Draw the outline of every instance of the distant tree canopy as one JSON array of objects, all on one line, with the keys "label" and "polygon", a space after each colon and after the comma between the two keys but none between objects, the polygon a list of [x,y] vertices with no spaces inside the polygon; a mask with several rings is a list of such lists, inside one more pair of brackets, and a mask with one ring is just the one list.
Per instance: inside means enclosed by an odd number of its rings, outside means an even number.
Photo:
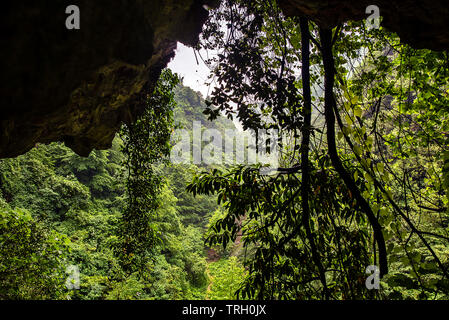
[{"label": "distant tree canopy", "polygon": [[[449,53],[413,49],[401,43],[397,36],[382,29],[367,30],[362,22],[349,22],[332,29],[320,28],[305,17],[285,18],[273,0],[228,0],[212,13],[203,33],[201,48],[218,51],[217,55],[208,61],[214,70],[211,79],[217,84],[209,99],[207,113],[212,120],[221,113],[239,120],[245,129],[278,128],[285,137],[277,142],[281,150],[281,168],[272,176],[261,175],[257,166],[239,166],[223,172],[218,170],[199,174],[188,188],[193,194],[218,194],[218,200],[228,212],[214,224],[206,242],[226,246],[234,241],[240,232],[245,248],[254,248],[255,252],[246,262],[249,272],[246,282],[239,292],[241,297],[300,299],[355,299],[368,297],[437,299],[449,297],[448,223],[449,103]],[[365,285],[366,269],[370,265],[378,266],[382,280],[382,290],[368,290]]]},{"label": "distant tree canopy", "polygon": [[1,259],[0,268],[0,299],[54,299],[63,298],[64,289],[63,285],[66,277],[64,263],[69,251],[69,239],[64,235],[47,229],[40,223],[34,220],[30,213],[21,209],[11,210],[0,209],[0,255]]}]

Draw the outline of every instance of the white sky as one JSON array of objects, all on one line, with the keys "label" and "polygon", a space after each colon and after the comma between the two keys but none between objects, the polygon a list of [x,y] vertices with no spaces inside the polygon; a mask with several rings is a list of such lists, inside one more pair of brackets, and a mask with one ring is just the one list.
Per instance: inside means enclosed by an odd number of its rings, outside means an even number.
[{"label": "white sky", "polygon": [[[178,42],[178,44],[175,56],[172,60],[168,65],[168,66],[172,71],[177,73],[184,78],[183,84],[193,89],[193,90],[201,92],[204,98],[206,98],[213,88],[209,88],[205,83],[210,72],[209,68],[205,65],[197,52],[197,58],[196,60],[193,48],[188,47]],[[204,59],[206,59],[204,53],[202,53]]]},{"label": "white sky", "polygon": [[[212,85],[206,85],[205,82],[208,81],[208,77],[210,73],[210,69],[205,64],[197,52],[197,58],[196,60],[193,48],[188,47],[179,42],[178,44],[175,56],[167,66],[174,72],[179,74],[183,78],[183,84],[193,89],[193,90],[201,92],[205,99],[212,91],[214,86],[212,81]],[[242,130],[242,126],[235,117],[233,121],[238,130]],[[201,54],[204,59],[207,59],[207,52],[202,49]]]}]

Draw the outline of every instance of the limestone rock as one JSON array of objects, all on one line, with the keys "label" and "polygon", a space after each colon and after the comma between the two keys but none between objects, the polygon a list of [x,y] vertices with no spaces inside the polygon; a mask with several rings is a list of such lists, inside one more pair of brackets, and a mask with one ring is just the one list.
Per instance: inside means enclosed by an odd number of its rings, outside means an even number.
[{"label": "limestone rock", "polygon": [[350,20],[358,20],[365,19],[370,15],[365,13],[366,8],[370,5],[378,5],[382,19],[382,24],[389,30],[397,33],[403,42],[407,43],[418,49],[425,48],[440,51],[449,49],[449,5],[448,0],[355,0],[279,0],[279,4],[286,15],[293,16],[305,15],[319,24],[324,27],[331,27],[343,22]]},{"label": "limestone rock", "polygon": [[[177,40],[189,45],[195,44],[208,13],[203,7],[207,0],[116,0],[112,1],[98,0],[78,0],[74,1],[11,1],[1,9],[0,24],[2,35],[0,58],[1,64],[0,81],[0,158],[17,156],[27,151],[39,142],[63,141],[77,153],[86,156],[93,148],[102,149],[109,147],[122,122],[129,122],[139,114],[142,105],[141,100],[151,90],[161,71],[173,56]],[[68,15],[64,12],[69,4],[76,4],[80,10],[80,30],[69,30],[64,26]]]}]

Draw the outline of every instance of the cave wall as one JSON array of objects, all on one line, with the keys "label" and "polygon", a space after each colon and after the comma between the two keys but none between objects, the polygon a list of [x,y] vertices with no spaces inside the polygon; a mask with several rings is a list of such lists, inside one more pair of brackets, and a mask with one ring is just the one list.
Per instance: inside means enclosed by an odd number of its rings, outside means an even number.
[{"label": "cave wall", "polygon": [[305,15],[323,27],[333,27],[345,21],[365,19],[370,15],[364,12],[369,5],[378,5],[382,19],[382,26],[398,34],[402,41],[418,49],[425,48],[440,51],[449,49],[449,0],[443,0],[328,0],[277,0],[284,13],[289,16],[296,16]]},{"label": "cave wall", "polygon": [[[161,71],[173,56],[177,40],[191,46],[196,43],[202,26],[208,15],[203,5],[211,1],[193,0],[116,0],[112,1],[98,0],[78,0],[74,1],[10,1],[0,13],[0,28],[2,35],[0,57],[1,64],[0,81],[0,158],[17,156],[27,151],[39,142],[63,141],[77,153],[86,157],[93,148],[102,149],[110,147],[113,138],[122,123],[131,121],[142,111],[140,102],[153,86]],[[68,15],[64,12],[69,4],[76,4],[80,10],[80,30],[69,30],[64,26]]]},{"label": "cave wall", "polygon": [[[61,0],[37,1],[8,1],[0,11],[1,48],[0,53],[0,158],[13,157],[26,152],[38,143],[63,141],[78,154],[87,156],[92,149],[108,149],[122,122],[132,122],[141,112],[142,100],[153,87],[161,71],[173,56],[177,40],[189,45],[195,44],[208,13],[202,5],[216,6],[219,0],[79,0],[72,2]],[[402,40],[417,48],[427,48],[446,51],[449,47],[449,6],[447,0],[357,0],[279,0],[280,6],[287,15],[305,15],[323,26],[331,27],[349,19],[366,19],[365,8],[372,3],[378,5],[386,27],[398,33]],[[81,10],[81,30],[66,30],[65,25],[66,15],[65,8],[71,4],[76,4]]]}]

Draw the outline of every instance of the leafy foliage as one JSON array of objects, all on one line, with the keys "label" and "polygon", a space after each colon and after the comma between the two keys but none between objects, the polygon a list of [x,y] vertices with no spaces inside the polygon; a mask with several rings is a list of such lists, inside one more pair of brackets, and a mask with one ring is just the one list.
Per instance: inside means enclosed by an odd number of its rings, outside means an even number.
[{"label": "leafy foliage", "polygon": [[246,275],[246,271],[235,256],[232,256],[227,259],[222,259],[216,262],[210,263],[208,268],[211,281],[210,291],[207,292],[207,299],[212,300],[233,300],[237,298],[236,293],[240,287],[241,283]]},{"label": "leafy foliage", "polygon": [[0,283],[0,299],[55,299],[64,297],[63,281],[66,277],[64,264],[68,254],[70,241],[66,236],[53,231],[46,230],[41,223],[35,221],[29,212],[20,209],[12,210],[8,208],[0,208]]},{"label": "leafy foliage", "polygon": [[[448,54],[414,49],[400,43],[398,37],[382,29],[367,32],[362,23],[347,23],[331,30],[318,27],[304,18],[297,20],[286,18],[279,12],[274,1],[256,1],[228,1],[213,14],[203,35],[202,48],[218,50],[213,77],[218,84],[210,99],[209,118],[214,119],[222,110],[230,117],[236,116],[245,128],[276,127],[284,132],[284,139],[277,142],[282,151],[281,166],[273,176],[260,176],[258,167],[236,167],[223,172],[216,170],[200,173],[188,188],[193,194],[216,194],[227,213],[213,224],[207,240],[211,244],[229,246],[241,233],[245,248],[255,251],[245,262],[250,272],[240,293],[244,296],[263,298],[315,298],[338,299],[376,297],[425,299],[447,297],[448,266],[447,253],[447,175],[442,159],[447,157],[448,142],[445,127],[447,120]],[[365,288],[365,269],[370,264],[380,265],[383,289],[377,293]],[[298,69],[295,64],[301,65],[300,77],[294,77]],[[226,37],[220,25],[227,25]]]},{"label": "leafy foliage", "polygon": [[[123,268],[116,249],[121,247],[123,231],[122,218],[128,204],[127,185],[127,154],[123,152],[124,141],[117,135],[110,150],[93,151],[88,158],[79,157],[61,144],[38,145],[25,155],[12,159],[0,160],[0,204],[2,215],[2,252],[1,299],[204,299],[208,282],[205,272],[207,263],[204,255],[203,234],[209,215],[217,208],[216,199],[207,197],[195,198],[184,190],[198,169],[195,165],[169,165],[157,161],[153,162],[151,174],[158,175],[157,196],[154,209],[151,213],[151,225],[157,229],[158,240],[147,252],[145,277],[139,274],[137,265],[131,270]],[[175,112],[174,119],[187,124],[194,119],[206,122],[202,113],[205,101],[193,91],[180,86],[173,91],[180,105],[172,106]],[[68,275],[64,272],[69,265],[78,266],[80,273],[80,288],[75,290],[68,290],[64,285]],[[18,216],[23,223],[19,227],[10,227]],[[50,240],[59,238],[54,247]],[[37,255],[37,266],[32,260]],[[48,248],[45,254],[38,250]],[[191,118],[185,120],[189,111]],[[190,101],[200,103],[190,105]],[[20,266],[21,272],[16,272]]]}]

